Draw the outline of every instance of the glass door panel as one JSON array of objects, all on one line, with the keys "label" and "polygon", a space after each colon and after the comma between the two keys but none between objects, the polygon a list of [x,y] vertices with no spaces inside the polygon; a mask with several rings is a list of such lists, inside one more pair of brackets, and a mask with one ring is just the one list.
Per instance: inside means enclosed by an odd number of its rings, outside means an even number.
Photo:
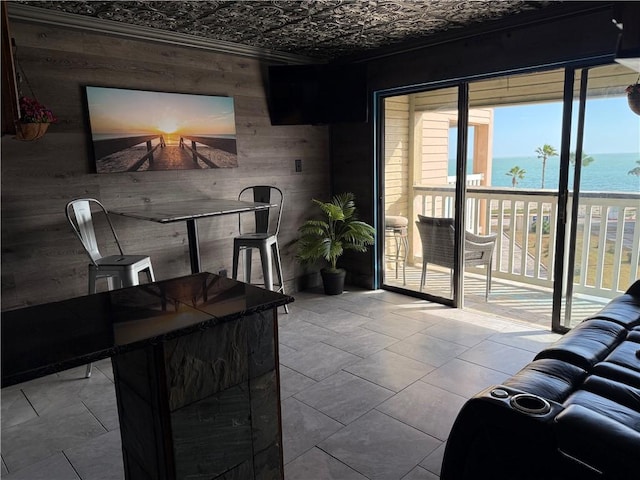
[{"label": "glass door panel", "polygon": [[[537,322],[547,326],[551,324],[553,301],[553,275],[556,225],[558,208],[559,156],[561,145],[563,101],[564,69],[509,76],[471,83],[469,87],[469,150],[467,168],[466,230],[478,237],[466,242],[464,277],[465,306]],[[482,247],[476,244],[493,242],[490,278],[487,262],[483,260]]]},{"label": "glass door panel", "polygon": [[421,217],[431,217],[446,222],[454,217],[456,177],[450,173],[451,161],[455,165],[457,146],[455,135],[452,142],[451,130],[457,127],[458,116],[457,111],[458,89],[456,87],[388,97],[383,100],[384,118],[384,161],[383,204],[385,220],[383,252],[382,284],[449,300],[453,300],[453,235],[446,235],[447,244],[435,238],[439,233],[435,229],[437,220],[416,225]]},{"label": "glass door panel", "polygon": [[639,275],[640,231],[638,220],[640,205],[640,117],[629,109],[625,88],[637,81],[638,73],[621,65],[613,64],[576,72],[576,100],[580,92],[580,85],[584,84],[583,121],[580,117],[580,102],[574,101],[574,114],[569,185],[569,218],[565,275],[563,282],[563,297],[560,328],[571,328],[587,316],[595,313],[611,299],[623,293]]}]

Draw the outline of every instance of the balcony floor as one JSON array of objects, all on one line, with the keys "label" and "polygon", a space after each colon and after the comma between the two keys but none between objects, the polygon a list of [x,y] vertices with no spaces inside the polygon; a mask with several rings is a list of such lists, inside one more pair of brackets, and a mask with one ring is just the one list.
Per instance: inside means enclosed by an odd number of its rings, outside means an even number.
[{"label": "balcony floor", "polygon": [[[489,299],[485,303],[485,278],[483,274],[468,273],[465,277],[465,308],[482,312],[491,315],[533,323],[546,328],[551,328],[552,298],[552,291],[548,288],[538,287],[501,279],[493,277]],[[574,326],[585,318],[598,312],[609,300],[574,294],[572,305],[571,326]],[[436,267],[429,267],[424,292],[451,299],[450,286],[450,275],[449,270]],[[387,285],[415,291],[419,291],[421,272],[421,267],[407,266],[406,275],[406,285],[403,285],[401,266],[396,280],[395,275],[395,267],[387,265],[389,278],[384,281]],[[561,311],[564,319],[564,304]]]},{"label": "balcony floor", "polygon": [[[458,412],[466,400],[487,387],[500,383],[531,361],[536,353],[560,337],[541,326],[474,311],[454,309],[392,292],[349,289],[341,296],[326,296],[318,292],[297,292],[289,315],[279,314],[280,369],[285,480],[381,480],[438,479],[446,438]],[[83,379],[84,366],[2,389],[2,478],[8,480],[60,479],[120,480],[124,477],[113,375],[109,359],[96,363],[91,379]],[[509,298],[507,289],[496,282],[494,295]],[[519,319],[528,315],[517,310]]]}]

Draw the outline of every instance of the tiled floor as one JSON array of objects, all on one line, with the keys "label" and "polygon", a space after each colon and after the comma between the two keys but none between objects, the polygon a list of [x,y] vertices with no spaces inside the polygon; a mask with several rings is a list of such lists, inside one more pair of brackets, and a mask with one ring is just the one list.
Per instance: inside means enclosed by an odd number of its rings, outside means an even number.
[{"label": "tiled floor", "polygon": [[[363,479],[437,480],[445,442],[456,415],[465,400],[489,385],[497,384],[531,360],[535,353],[558,337],[542,327],[470,311],[455,310],[385,291],[351,290],[340,296],[328,296],[312,292],[297,293],[289,315],[280,314],[280,348],[284,455],[286,480]],[[110,360],[98,362],[90,380],[83,379],[83,367],[2,390],[2,478],[9,480],[84,480],[123,479],[123,473],[115,398]]]}]

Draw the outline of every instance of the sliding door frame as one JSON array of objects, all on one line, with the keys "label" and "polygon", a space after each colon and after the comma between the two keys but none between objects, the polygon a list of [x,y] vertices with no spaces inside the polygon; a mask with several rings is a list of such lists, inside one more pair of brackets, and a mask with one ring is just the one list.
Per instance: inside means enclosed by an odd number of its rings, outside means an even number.
[{"label": "sliding door frame", "polygon": [[[564,296],[572,292],[571,285],[565,285],[564,281],[571,282],[572,277],[565,281],[565,275],[572,275],[573,267],[563,261],[567,247],[570,258],[574,258],[575,233],[567,232],[567,218],[577,215],[577,201],[573,205],[573,210],[568,212],[571,137],[575,74],[577,69],[583,69],[580,91],[580,106],[578,124],[576,153],[581,152],[584,121],[584,99],[586,95],[587,69],[611,63],[611,56],[602,56],[575,62],[518,69],[511,71],[467,77],[450,81],[436,82],[408,88],[397,88],[373,92],[374,104],[374,143],[375,161],[374,190],[376,201],[377,238],[384,238],[384,150],[385,143],[384,100],[389,97],[454,87],[458,87],[458,127],[456,169],[455,214],[454,223],[456,233],[452,300],[383,283],[384,251],[380,241],[376,253],[374,287],[384,289],[458,308],[464,307],[464,263],[463,236],[466,214],[466,181],[469,103],[469,87],[472,82],[512,75],[523,74],[560,68],[565,72],[563,91],[563,117],[562,121],[560,167],[558,187],[558,222],[556,233],[552,318],[552,331],[565,332],[569,329],[561,324],[562,301],[571,301]],[[579,194],[580,165],[576,165],[573,190],[574,195]]]},{"label": "sliding door frame", "polygon": [[469,108],[469,82],[461,82],[458,87],[458,118],[456,176],[456,182],[454,226],[455,237],[454,242],[455,255],[454,260],[453,283],[453,307],[458,308],[464,308],[464,243],[466,219],[466,193],[468,154],[468,130]]},{"label": "sliding door frame", "polygon": [[571,139],[572,117],[575,74],[575,68],[565,68],[563,99],[563,115],[561,137],[561,145],[558,188],[558,209],[555,244],[555,256],[553,290],[552,315],[552,331],[563,331],[560,327],[560,320],[564,286],[565,265],[566,231],[568,214],[567,210],[569,197],[568,183],[569,179]]},{"label": "sliding door frame", "polygon": [[[468,130],[468,108],[469,86],[468,82],[454,81],[456,82],[441,82],[422,86],[422,88],[394,89],[374,92],[374,150],[376,154],[374,181],[374,193],[376,200],[376,210],[375,215],[377,227],[376,232],[377,238],[384,240],[376,242],[378,246],[375,257],[374,288],[384,288],[391,291],[457,308],[463,308],[464,288],[462,265],[464,261],[464,234],[466,194],[466,181]],[[456,186],[454,203],[455,207],[454,226],[456,234],[454,240],[455,256],[452,282],[453,286],[452,298],[441,297],[425,292],[419,292],[383,283],[381,272],[384,268],[384,252],[385,224],[383,203],[385,190],[384,165],[385,131],[384,100],[391,97],[421,92],[438,90],[446,88],[457,88],[458,127],[456,161]]]}]

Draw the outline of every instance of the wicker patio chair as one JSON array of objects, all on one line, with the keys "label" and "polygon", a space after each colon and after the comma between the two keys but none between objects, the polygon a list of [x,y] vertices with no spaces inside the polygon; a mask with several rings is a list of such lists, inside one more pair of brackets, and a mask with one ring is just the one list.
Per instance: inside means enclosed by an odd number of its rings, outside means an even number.
[{"label": "wicker patio chair", "polygon": [[[427,267],[430,263],[451,269],[453,274],[454,260],[454,227],[452,218],[437,218],[418,215],[419,220],[415,222],[421,239],[423,260],[422,272],[420,286],[420,291],[422,291],[426,282]],[[483,235],[477,235],[465,230],[465,256],[464,267],[485,266],[486,273],[485,301],[487,300],[491,287],[491,267],[497,234]],[[451,273],[451,283],[454,277]]]}]

